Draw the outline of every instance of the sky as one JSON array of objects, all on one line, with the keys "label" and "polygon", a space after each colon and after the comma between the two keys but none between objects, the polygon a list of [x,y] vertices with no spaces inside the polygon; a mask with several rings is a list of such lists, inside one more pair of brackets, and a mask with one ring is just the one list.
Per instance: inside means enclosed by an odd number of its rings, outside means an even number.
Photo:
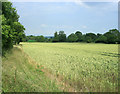
[{"label": "sky", "polygon": [[83,33],[83,34],[92,32],[93,33],[98,34],[96,33],[100,33],[102,34],[106,32],[110,29],[118,28],[118,3],[116,2],[13,2],[13,7],[16,7],[17,11],[20,16],[19,20],[21,23],[26,29],[25,31],[26,35],[36,35],[53,36],[55,31],[64,31],[67,36],[72,33],[74,33],[77,31],[79,31]]}]

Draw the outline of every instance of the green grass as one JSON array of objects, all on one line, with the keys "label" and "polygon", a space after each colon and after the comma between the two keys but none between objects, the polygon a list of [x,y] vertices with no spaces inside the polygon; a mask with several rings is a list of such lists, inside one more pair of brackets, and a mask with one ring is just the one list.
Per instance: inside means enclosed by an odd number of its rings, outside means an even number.
[{"label": "green grass", "polygon": [[2,90],[5,92],[56,92],[61,91],[55,83],[55,82],[51,80],[47,77],[45,75],[43,71],[40,71],[43,69],[41,68],[37,65],[38,66],[37,68],[35,62],[31,61],[25,54],[25,53],[21,51],[22,50],[17,47],[14,47],[10,52],[6,54],[6,59],[4,56],[2,60],[3,60],[2,67],[3,70],[2,75]]},{"label": "green grass", "polygon": [[61,76],[63,79],[63,81],[69,83],[69,85],[76,89],[77,91],[88,92],[114,92],[118,90],[118,45],[116,44],[106,44],[82,43],[39,43],[35,42],[37,43],[21,43],[22,45],[23,50],[33,59],[39,64],[44,66],[45,67],[53,74],[57,76]]}]

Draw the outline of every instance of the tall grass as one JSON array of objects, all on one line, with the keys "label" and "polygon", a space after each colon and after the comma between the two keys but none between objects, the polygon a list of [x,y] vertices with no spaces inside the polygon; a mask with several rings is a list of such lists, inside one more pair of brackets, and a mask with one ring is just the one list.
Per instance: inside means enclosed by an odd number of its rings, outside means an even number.
[{"label": "tall grass", "polygon": [[25,52],[33,59],[39,64],[44,66],[51,71],[51,73],[57,76],[61,76],[64,82],[68,83],[78,91],[87,92],[114,92],[118,90],[118,45],[116,44],[98,44],[76,43],[22,43],[23,47],[22,47]]},{"label": "tall grass", "polygon": [[52,92],[61,91],[55,83],[55,82],[51,80],[47,77],[45,75],[43,71],[38,67],[36,67],[35,62],[31,61],[24,53],[24,52],[21,51],[20,48],[16,47],[14,47],[10,52],[6,54],[6,57],[3,57],[2,68],[2,91],[5,92]]}]

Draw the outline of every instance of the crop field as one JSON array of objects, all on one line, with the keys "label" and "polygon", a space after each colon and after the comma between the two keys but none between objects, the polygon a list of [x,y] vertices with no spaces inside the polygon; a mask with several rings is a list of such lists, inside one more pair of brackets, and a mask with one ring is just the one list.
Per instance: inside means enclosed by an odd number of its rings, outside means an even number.
[{"label": "crop field", "polygon": [[37,43],[22,43],[21,42],[23,51],[28,55],[40,65],[44,66],[45,68],[49,70],[49,72],[57,77],[61,78],[64,83],[67,83],[77,91],[84,92],[113,92],[117,91],[118,87],[118,45],[116,44],[102,44],[82,43],[39,43],[35,42]]}]

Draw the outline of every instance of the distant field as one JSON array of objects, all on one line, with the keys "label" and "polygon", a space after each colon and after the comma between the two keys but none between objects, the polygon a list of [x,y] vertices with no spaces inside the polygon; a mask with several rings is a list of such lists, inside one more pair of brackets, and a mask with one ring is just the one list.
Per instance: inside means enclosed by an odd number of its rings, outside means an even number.
[{"label": "distant field", "polygon": [[105,44],[79,43],[21,43],[24,51],[26,53],[34,60],[39,64],[42,65],[50,71],[50,73],[51,73],[59,77],[61,77],[64,82],[69,83],[69,85],[73,87],[76,91],[80,91],[84,92],[87,91],[96,92],[103,91],[103,92],[107,91],[112,92],[117,91],[118,87],[118,45],[116,44]]}]

